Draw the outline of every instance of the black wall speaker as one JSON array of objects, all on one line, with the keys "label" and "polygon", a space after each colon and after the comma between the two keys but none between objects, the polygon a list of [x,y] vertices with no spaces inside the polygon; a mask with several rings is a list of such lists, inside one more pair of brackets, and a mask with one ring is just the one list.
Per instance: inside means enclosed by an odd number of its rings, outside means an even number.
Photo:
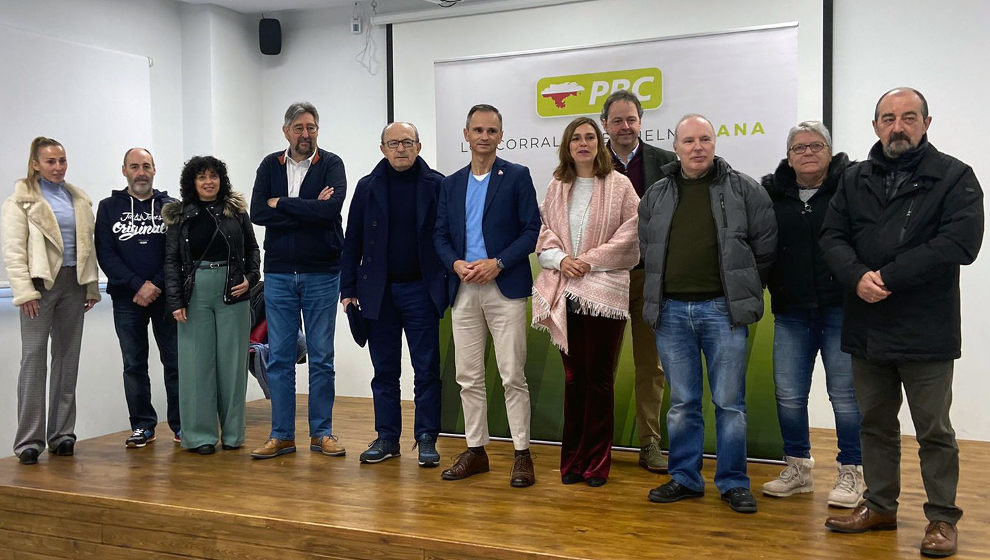
[{"label": "black wall speaker", "polygon": [[262,18],[259,22],[259,43],[262,54],[269,55],[278,55],[281,51],[281,29],[279,20],[271,18]]}]

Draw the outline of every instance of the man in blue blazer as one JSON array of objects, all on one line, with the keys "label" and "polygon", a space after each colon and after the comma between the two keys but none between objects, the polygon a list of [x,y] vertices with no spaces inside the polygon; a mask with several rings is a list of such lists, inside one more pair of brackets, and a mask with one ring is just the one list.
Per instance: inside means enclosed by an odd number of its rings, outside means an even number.
[{"label": "man in blue blazer", "polygon": [[376,439],[360,457],[361,463],[377,463],[400,455],[401,413],[400,402],[401,338],[404,330],[414,373],[415,422],[414,432],[419,452],[419,466],[434,467],[439,464],[436,441],[440,426],[441,388],[440,384],[439,321],[447,306],[446,272],[437,255],[433,242],[437,200],[443,175],[433,170],[418,156],[421,146],[418,130],[411,123],[395,122],[383,128],[380,148],[384,156],[372,172],[358,182],[349,210],[341,264],[341,303],[346,311],[349,305],[356,305],[367,326],[368,345],[374,369],[371,385],[374,399]]},{"label": "man in blue blazer", "polygon": [[502,138],[502,116],[492,105],[476,105],[469,110],[463,135],[470,147],[472,158],[470,164],[443,180],[434,235],[436,250],[449,274],[449,297],[452,304],[452,327],[455,350],[456,379],[460,387],[468,449],[441,476],[447,480],[458,480],[489,470],[489,459],[483,447],[489,442],[484,360],[487,335],[492,334],[498,367],[504,388],[508,421],[515,450],[515,458],[510,477],[512,487],[528,487],[536,481],[529,449],[530,401],[524,370],[526,358],[526,302],[533,289],[529,255],[534,251],[541,224],[536,194],[528,168],[502,160],[495,155]]}]

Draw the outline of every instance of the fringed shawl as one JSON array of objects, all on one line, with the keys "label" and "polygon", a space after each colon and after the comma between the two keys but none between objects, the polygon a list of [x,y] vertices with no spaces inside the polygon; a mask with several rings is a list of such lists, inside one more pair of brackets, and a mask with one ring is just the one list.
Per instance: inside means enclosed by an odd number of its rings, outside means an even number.
[{"label": "fringed shawl", "polygon": [[[629,318],[629,270],[638,264],[640,256],[637,228],[638,224],[637,210],[639,199],[630,181],[620,173],[614,171],[603,179],[596,177],[584,232],[576,258],[592,266],[608,269],[603,271],[591,271],[581,278],[568,278],[560,270],[542,269],[534,283],[532,302],[533,310],[532,327],[549,332],[554,345],[568,354],[567,329],[567,300],[572,300],[583,314],[621,319]],[[562,250],[569,256],[573,255],[569,218],[569,203],[572,184],[554,180],[550,182],[541,211],[542,225],[536,248],[537,254],[553,247]]]}]

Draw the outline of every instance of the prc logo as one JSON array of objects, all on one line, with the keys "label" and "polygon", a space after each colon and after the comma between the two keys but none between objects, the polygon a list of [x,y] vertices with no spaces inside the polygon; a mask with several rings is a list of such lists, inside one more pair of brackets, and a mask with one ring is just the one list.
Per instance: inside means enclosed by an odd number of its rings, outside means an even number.
[{"label": "prc logo", "polygon": [[566,99],[572,96],[576,96],[586,88],[575,82],[567,82],[565,83],[553,83],[540,92],[542,97],[549,98],[554,102],[556,108],[566,109]]},{"label": "prc logo", "polygon": [[654,109],[662,105],[662,74],[658,68],[643,68],[629,70],[550,77],[538,80],[536,91],[536,99],[537,113],[543,117],[596,114],[600,113],[605,100],[613,91],[625,89],[638,96],[644,109]]}]

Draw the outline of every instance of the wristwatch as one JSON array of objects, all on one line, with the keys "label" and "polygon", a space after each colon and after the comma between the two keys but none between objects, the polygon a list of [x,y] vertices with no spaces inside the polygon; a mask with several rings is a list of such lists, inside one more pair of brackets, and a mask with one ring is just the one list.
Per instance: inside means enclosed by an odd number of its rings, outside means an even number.
[{"label": "wristwatch", "polygon": [[504,270],[505,266],[501,258],[496,258],[496,264],[498,269],[500,270]]}]

